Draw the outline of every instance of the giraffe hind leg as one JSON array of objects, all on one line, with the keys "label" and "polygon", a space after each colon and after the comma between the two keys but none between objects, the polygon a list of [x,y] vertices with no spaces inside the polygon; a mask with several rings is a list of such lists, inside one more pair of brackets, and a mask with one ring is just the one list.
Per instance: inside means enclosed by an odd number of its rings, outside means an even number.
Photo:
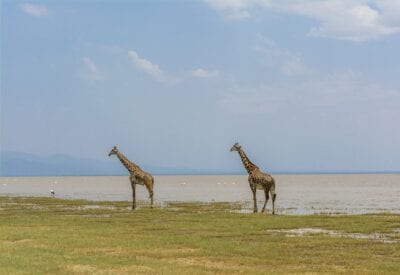
[{"label": "giraffe hind leg", "polygon": [[273,216],[275,213],[275,202],[277,194],[274,192],[272,194],[272,208],[273,206],[272,211]]},{"label": "giraffe hind leg", "polygon": [[151,201],[151,208],[153,208],[153,197],[154,195],[153,190],[149,190],[149,197]]},{"label": "giraffe hind leg", "polygon": [[262,209],[261,213],[264,213],[265,211],[266,206],[269,199],[269,190],[265,188],[264,190],[265,194],[265,200],[264,205]]},{"label": "giraffe hind leg", "polygon": [[148,181],[145,185],[149,193],[149,197],[151,201],[150,204],[151,202],[151,207],[153,207],[153,201],[154,193],[153,191],[154,181],[152,178],[150,181],[149,179],[149,183]]}]

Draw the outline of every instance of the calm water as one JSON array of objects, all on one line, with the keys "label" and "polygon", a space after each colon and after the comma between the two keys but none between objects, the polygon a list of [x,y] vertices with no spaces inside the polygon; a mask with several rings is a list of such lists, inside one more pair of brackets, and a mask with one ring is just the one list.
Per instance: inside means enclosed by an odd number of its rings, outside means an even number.
[{"label": "calm water", "polygon": [[[345,213],[349,214],[376,213],[383,212],[400,213],[400,175],[384,174],[377,175],[281,175],[275,176],[276,180],[277,199],[276,204],[277,212],[281,214]],[[74,199],[103,200],[131,200],[131,187],[127,176],[115,177],[98,177],[0,177],[0,196],[50,196],[50,190],[54,189],[56,197]],[[252,196],[249,187],[246,176],[155,176],[155,202],[160,205],[169,201],[234,202],[243,202],[245,208],[250,209]],[[146,189],[142,186],[137,187],[137,200],[144,200],[148,197]],[[257,191],[260,209],[264,199],[263,191]],[[269,201],[268,209],[272,208]]]}]

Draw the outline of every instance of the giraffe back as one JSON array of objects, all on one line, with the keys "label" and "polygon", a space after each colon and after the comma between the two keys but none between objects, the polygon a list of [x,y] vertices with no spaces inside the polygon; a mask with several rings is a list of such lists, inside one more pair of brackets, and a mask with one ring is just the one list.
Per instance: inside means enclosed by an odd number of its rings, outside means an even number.
[{"label": "giraffe back", "polygon": [[270,174],[266,173],[263,172],[258,169],[256,169],[249,173],[249,181],[251,185],[258,189],[265,189],[265,188],[269,189],[273,186],[275,185],[275,181],[273,177]]}]

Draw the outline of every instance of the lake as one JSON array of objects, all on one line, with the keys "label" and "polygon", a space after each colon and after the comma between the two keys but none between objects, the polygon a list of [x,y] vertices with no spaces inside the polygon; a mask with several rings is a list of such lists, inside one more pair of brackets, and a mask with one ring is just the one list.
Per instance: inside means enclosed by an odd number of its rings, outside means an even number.
[{"label": "lake", "polygon": [[[400,213],[400,175],[396,174],[339,174],[327,175],[275,175],[277,198],[276,202],[277,214],[359,214],[388,212],[393,213]],[[105,200],[115,200],[131,201],[131,187],[127,176],[97,176],[95,177],[0,177],[0,196],[50,196],[50,190],[54,190],[55,197],[70,199]],[[155,176],[155,204],[162,207],[167,202],[179,201],[184,202],[192,201],[203,202],[241,202],[245,212],[251,211],[252,203],[252,196],[246,176],[227,175],[191,176]],[[147,200],[148,195],[144,186],[137,186],[136,197],[138,201]],[[264,198],[263,191],[257,191],[260,211]],[[266,208],[271,209],[271,200]]]}]

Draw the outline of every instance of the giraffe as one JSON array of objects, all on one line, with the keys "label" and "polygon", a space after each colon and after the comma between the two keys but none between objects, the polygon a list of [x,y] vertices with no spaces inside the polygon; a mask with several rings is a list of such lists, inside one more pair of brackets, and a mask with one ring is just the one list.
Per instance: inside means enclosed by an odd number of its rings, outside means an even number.
[{"label": "giraffe", "polygon": [[128,160],[117,148],[115,145],[107,156],[116,155],[124,166],[129,171],[130,175],[129,179],[130,179],[132,190],[132,196],[133,200],[132,205],[132,210],[136,209],[136,193],[135,195],[136,188],[136,184],[143,185],[146,187],[149,193],[149,197],[151,200],[151,207],[153,207],[153,192],[154,180],[151,174],[144,171],[137,165]]},{"label": "giraffe", "polygon": [[248,180],[251,190],[253,194],[254,210],[253,212],[256,213],[258,212],[257,206],[256,193],[257,189],[264,190],[265,196],[265,202],[263,207],[261,213],[264,213],[269,197],[270,193],[272,197],[272,214],[275,215],[275,205],[274,205],[276,197],[275,188],[275,182],[274,178],[270,175],[261,171],[258,166],[252,163],[247,156],[240,145],[237,143],[235,143],[230,150],[232,152],[236,150],[239,154],[243,164],[249,175]]}]

